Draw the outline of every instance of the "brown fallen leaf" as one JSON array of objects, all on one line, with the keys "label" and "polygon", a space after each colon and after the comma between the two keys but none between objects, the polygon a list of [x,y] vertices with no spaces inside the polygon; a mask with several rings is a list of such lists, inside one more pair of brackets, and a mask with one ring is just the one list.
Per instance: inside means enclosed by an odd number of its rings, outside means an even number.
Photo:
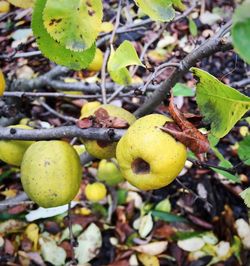
[{"label": "brown fallen leaf", "polygon": [[108,265],[109,266],[130,266],[129,261],[127,260],[118,260],[120,261],[116,261]]},{"label": "brown fallen leaf", "polygon": [[169,106],[168,110],[172,118],[173,118],[174,122],[167,122],[161,129],[169,134],[189,148],[192,152],[193,151],[200,160],[204,160],[202,156],[199,156],[203,153],[206,153],[209,149],[209,143],[206,136],[201,133],[192,123],[188,121],[185,117],[175,106],[173,100],[173,95],[171,95]]}]

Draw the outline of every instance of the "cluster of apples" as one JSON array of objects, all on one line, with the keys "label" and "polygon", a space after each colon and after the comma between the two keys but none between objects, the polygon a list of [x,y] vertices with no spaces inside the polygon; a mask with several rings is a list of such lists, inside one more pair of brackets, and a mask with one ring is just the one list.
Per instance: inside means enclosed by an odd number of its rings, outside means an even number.
[{"label": "cluster of apples", "polygon": [[[147,115],[142,118],[138,119],[132,114],[123,108],[112,105],[102,105],[98,102],[88,102],[82,107],[80,121],[86,119],[99,120],[97,113],[101,116],[106,115],[106,120],[98,126],[106,126],[105,122],[112,127],[116,127],[114,121],[121,123],[127,128],[125,135],[117,142],[107,142],[95,140],[81,139],[87,152],[96,158],[101,159],[96,177],[102,182],[96,182],[92,184],[88,184],[85,190],[86,199],[93,201],[97,201],[101,200],[105,197],[107,192],[104,183],[110,186],[114,186],[125,179],[134,186],[142,190],[149,190],[161,188],[172,182],[180,172],[184,166],[187,154],[186,147],[160,128],[172,120],[164,115],[156,114]],[[53,207],[66,204],[72,200],[78,192],[80,187],[82,176],[82,170],[79,155],[82,151],[66,142],[58,140],[46,141],[40,141],[0,140],[0,160],[12,165],[21,166],[21,180],[24,190],[32,200],[42,207]],[[101,51],[97,50],[96,56],[90,68],[94,71],[99,70],[102,64],[101,60],[103,56]],[[5,81],[2,73],[0,70],[0,96],[4,93]],[[23,123],[10,127],[28,130],[32,130],[32,128]]]}]

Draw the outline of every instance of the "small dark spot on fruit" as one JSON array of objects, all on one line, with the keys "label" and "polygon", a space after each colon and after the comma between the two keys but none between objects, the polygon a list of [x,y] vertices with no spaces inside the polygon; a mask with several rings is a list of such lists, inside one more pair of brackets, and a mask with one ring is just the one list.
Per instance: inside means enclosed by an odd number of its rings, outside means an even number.
[{"label": "small dark spot on fruit", "polygon": [[15,133],[16,135],[16,129],[15,128],[11,128],[10,130],[10,134],[14,135]]}]

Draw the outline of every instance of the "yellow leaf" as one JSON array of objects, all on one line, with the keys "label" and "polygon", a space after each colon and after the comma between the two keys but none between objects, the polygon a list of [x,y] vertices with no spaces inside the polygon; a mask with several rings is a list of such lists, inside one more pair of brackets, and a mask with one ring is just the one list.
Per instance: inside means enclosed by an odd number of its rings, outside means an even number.
[{"label": "yellow leaf", "polygon": [[103,22],[101,25],[101,32],[107,33],[111,32],[114,28],[114,25],[112,23],[108,22]]},{"label": "yellow leaf", "polygon": [[12,5],[22,8],[28,8],[33,7],[34,1],[35,0],[8,0]]},{"label": "yellow leaf", "polygon": [[0,96],[2,96],[4,92],[5,88],[5,79],[3,74],[1,70],[0,71]]},{"label": "yellow leaf", "polygon": [[17,190],[12,189],[8,189],[0,193],[5,196],[7,197],[5,198],[8,198],[15,197],[17,193]]},{"label": "yellow leaf", "polygon": [[25,234],[29,240],[31,240],[33,244],[33,250],[36,251],[37,251],[38,242],[39,236],[39,226],[38,228],[37,224],[33,223],[28,225],[25,231]]},{"label": "yellow leaf", "polygon": [[148,255],[143,253],[142,253],[138,255],[138,258],[143,265],[146,266],[160,266],[160,264],[158,258],[155,256]]},{"label": "yellow leaf", "polygon": [[10,4],[8,2],[4,1],[0,1],[0,13],[8,13],[10,9]]}]

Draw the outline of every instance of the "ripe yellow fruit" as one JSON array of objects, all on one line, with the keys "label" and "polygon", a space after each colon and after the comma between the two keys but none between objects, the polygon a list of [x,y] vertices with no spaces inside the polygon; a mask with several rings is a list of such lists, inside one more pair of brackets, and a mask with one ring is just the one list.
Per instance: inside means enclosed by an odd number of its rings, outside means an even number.
[{"label": "ripe yellow fruit", "polygon": [[173,181],[184,167],[187,155],[186,148],[183,144],[177,141],[170,135],[162,131],[159,127],[163,126],[167,121],[171,121],[168,117],[157,114],[152,114],[139,119],[130,127],[118,143],[116,152],[117,160],[124,178],[133,185],[142,190],[147,190],[158,189],[167,185]]},{"label": "ripe yellow fruit", "polygon": [[[108,142],[92,140],[84,140],[82,139],[88,153],[97,158],[102,159],[107,159],[115,157],[116,149],[117,142]],[[122,108],[116,106],[105,104],[107,105],[101,105],[98,107],[92,110],[85,116],[85,115],[80,118],[81,119],[88,116],[92,115],[100,108],[102,108],[106,110],[110,116],[111,116],[124,119],[130,126],[136,119],[134,115]]]},{"label": "ripe yellow fruit", "polygon": [[101,104],[101,103],[97,101],[92,101],[94,102],[88,102],[83,105],[81,109],[81,117],[87,117],[92,114],[92,110],[93,110],[100,106]]},{"label": "ripe yellow fruit", "polygon": [[24,190],[32,200],[41,206],[46,208],[60,206],[69,203],[76,195],[80,187],[82,174],[80,160],[78,154],[72,146],[65,141],[39,141],[30,146],[24,155],[21,167],[21,180]]},{"label": "ripe yellow fruit", "polygon": [[107,184],[111,186],[114,186],[118,184],[124,180],[124,179],[119,169],[119,167],[115,159],[111,160],[108,160],[104,159],[102,160],[101,160],[98,167],[97,176],[98,179],[105,182]]},{"label": "ripe yellow fruit", "polygon": [[[6,85],[4,76],[1,70],[0,71],[0,96],[2,96],[4,92],[5,88]],[[1,10],[1,5],[0,8]]]},{"label": "ripe yellow fruit", "polygon": [[[1,160],[11,165],[20,166],[25,152],[28,148],[30,145],[34,143],[34,141],[30,141],[12,140],[0,140],[0,160]],[[12,128],[16,128],[28,130],[32,130],[32,128],[26,125],[14,125],[8,127]]]},{"label": "ripe yellow fruit", "polygon": [[96,51],[93,61],[91,62],[87,69],[90,71],[94,71],[97,72],[101,70],[103,62],[103,55],[102,51],[98,48],[97,47]]},{"label": "ripe yellow fruit", "polygon": [[92,184],[88,184],[85,189],[85,193],[86,197],[89,201],[96,202],[103,200],[106,196],[107,192],[105,185],[101,183],[97,182],[96,182]]},{"label": "ripe yellow fruit", "polygon": [[10,4],[6,1],[0,1],[0,13],[5,13],[9,12],[10,8]]}]

